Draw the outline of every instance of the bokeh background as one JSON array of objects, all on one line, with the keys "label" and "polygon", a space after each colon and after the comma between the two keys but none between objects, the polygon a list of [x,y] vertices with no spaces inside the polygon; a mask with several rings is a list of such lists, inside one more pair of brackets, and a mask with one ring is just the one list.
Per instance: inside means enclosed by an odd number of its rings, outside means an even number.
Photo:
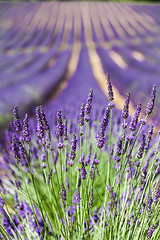
[{"label": "bokeh background", "polygon": [[131,114],[133,114],[137,104],[141,102],[144,110],[149,99],[151,90],[153,85],[157,85],[157,92],[156,109],[153,114],[151,120],[156,120],[157,124],[159,123],[160,91],[160,7],[159,1],[142,2],[138,1],[130,2],[115,2],[111,1],[97,2],[52,1],[48,2],[42,1],[37,2],[27,1],[2,1],[0,4],[0,128],[6,126],[11,119],[12,108],[18,105],[22,115],[27,111],[32,114],[36,105],[41,104],[54,111],[60,106],[66,108],[75,105],[79,106],[81,102],[85,99],[90,88],[95,89],[95,97],[99,98],[99,92],[106,95],[106,73],[110,74],[115,93],[115,103],[118,108],[122,108],[125,97],[129,91],[131,94]]}]

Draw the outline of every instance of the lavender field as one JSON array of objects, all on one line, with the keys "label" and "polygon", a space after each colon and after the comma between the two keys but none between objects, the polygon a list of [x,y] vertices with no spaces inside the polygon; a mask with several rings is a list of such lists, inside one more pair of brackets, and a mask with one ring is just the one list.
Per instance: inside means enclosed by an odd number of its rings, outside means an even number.
[{"label": "lavender field", "polygon": [[160,120],[160,4],[147,4],[92,2],[0,2],[0,151],[0,239],[10,240],[15,239],[27,240],[38,239],[72,239],[136,240],[151,239],[160,240],[160,136],[159,132]]}]

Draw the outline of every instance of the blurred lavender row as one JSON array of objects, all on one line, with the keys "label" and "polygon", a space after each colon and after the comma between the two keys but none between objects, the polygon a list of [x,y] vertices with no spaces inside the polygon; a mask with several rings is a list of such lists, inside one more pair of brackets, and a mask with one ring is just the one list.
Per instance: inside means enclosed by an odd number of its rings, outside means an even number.
[{"label": "blurred lavender row", "polygon": [[[157,96],[160,95],[159,81],[160,73],[159,65],[160,61],[160,5],[134,4],[92,2],[60,3],[56,2],[48,3],[40,3],[0,2],[0,124],[3,125],[3,123],[10,119],[10,114],[14,106],[19,105],[21,112],[33,109],[35,105],[47,103],[46,108],[55,110],[60,107],[72,106],[77,105],[78,107],[92,87],[95,91],[97,104],[105,103],[106,99],[96,80],[100,80],[94,75],[94,66],[91,64],[90,53],[95,52],[101,63],[104,73],[104,82],[106,73],[110,73],[112,77],[112,83],[124,98],[128,92],[131,92],[133,103],[135,107],[140,101],[143,105],[148,101],[150,90],[154,84],[157,85]],[[156,109],[160,106],[160,97],[157,97]],[[55,99],[49,100],[56,92],[60,92]],[[65,83],[62,91],[60,91],[62,83]],[[72,69],[72,63],[75,63],[75,69]],[[153,119],[158,117],[153,115]]]}]

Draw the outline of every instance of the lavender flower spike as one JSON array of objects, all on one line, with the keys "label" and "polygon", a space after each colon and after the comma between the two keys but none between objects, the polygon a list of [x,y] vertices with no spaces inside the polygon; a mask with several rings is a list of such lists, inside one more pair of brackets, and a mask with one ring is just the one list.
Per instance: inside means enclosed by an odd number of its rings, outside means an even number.
[{"label": "lavender flower spike", "polygon": [[156,85],[154,85],[152,91],[151,95],[150,100],[147,105],[146,112],[147,115],[151,114],[154,108],[155,101],[156,95]]},{"label": "lavender flower spike", "polygon": [[138,120],[141,110],[141,104],[138,104],[137,107],[135,114],[131,122],[130,127],[131,131],[135,131],[137,126]]},{"label": "lavender flower spike", "polygon": [[84,114],[85,108],[85,104],[83,103],[81,107],[79,121],[79,125],[82,126],[84,125]]},{"label": "lavender flower spike", "polygon": [[98,141],[97,144],[97,145],[99,149],[103,148],[105,141],[105,134],[106,128],[108,124],[110,115],[110,108],[107,107],[105,111],[105,113],[101,123],[100,130],[97,136]]},{"label": "lavender flower spike", "polygon": [[108,94],[108,98],[111,102],[112,101],[114,100],[114,96],[112,88],[112,86],[110,78],[110,74],[107,74],[106,78],[107,80]]},{"label": "lavender flower spike", "polygon": [[87,102],[85,106],[85,112],[87,116],[85,119],[87,122],[90,120],[90,116],[89,116],[91,112],[92,107],[93,93],[93,89],[91,89],[88,95]]},{"label": "lavender flower spike", "polygon": [[40,139],[44,139],[45,131],[44,133],[45,130],[43,124],[42,118],[41,115],[41,111],[40,107],[36,107],[36,112],[37,126],[37,135]]},{"label": "lavender flower spike", "polygon": [[130,97],[130,93],[128,93],[126,97],[124,106],[122,112],[122,116],[125,120],[126,119],[128,118],[129,108]]},{"label": "lavender flower spike", "polygon": [[23,140],[28,143],[31,141],[31,140],[28,127],[28,114],[26,114],[24,120],[23,119],[22,133],[22,140]]},{"label": "lavender flower spike", "polygon": [[65,141],[68,140],[68,134],[67,125],[68,123],[66,119],[64,122],[64,139]]},{"label": "lavender flower spike", "polygon": [[93,206],[93,198],[94,200],[93,191],[93,187],[91,190],[89,203],[89,207],[92,208]]},{"label": "lavender flower spike", "polygon": [[150,143],[152,138],[153,132],[153,123],[150,127],[150,129],[149,129],[146,141],[145,150],[147,152],[149,148]]},{"label": "lavender flower spike", "polygon": [[17,132],[21,132],[22,128],[19,117],[18,112],[18,106],[16,106],[13,110],[13,125],[15,129]]},{"label": "lavender flower spike", "polygon": [[154,231],[155,231],[155,224],[152,224],[152,225],[149,229],[147,233],[146,239],[151,239],[152,236]]},{"label": "lavender flower spike", "polygon": [[143,134],[142,139],[141,145],[138,151],[137,158],[140,159],[142,158],[144,152],[145,144],[145,134],[144,136]]},{"label": "lavender flower spike", "polygon": [[76,136],[74,133],[73,136],[71,148],[71,152],[69,156],[72,161],[74,161],[74,160],[76,156],[76,155],[77,141]]},{"label": "lavender flower spike", "polygon": [[62,118],[62,112],[60,109],[57,113],[57,127],[56,136],[58,137],[62,137],[64,133],[64,126]]},{"label": "lavender flower spike", "polygon": [[66,190],[64,186],[64,184],[62,184],[62,189],[60,193],[61,200],[64,205],[65,207],[66,205],[67,195],[66,194]]}]

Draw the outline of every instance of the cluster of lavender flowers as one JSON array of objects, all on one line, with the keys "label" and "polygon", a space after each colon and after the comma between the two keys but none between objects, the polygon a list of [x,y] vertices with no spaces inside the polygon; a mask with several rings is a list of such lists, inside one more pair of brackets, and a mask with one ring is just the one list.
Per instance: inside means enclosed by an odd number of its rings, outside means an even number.
[{"label": "cluster of lavender flowers", "polygon": [[100,109],[94,109],[94,98],[92,88],[87,99],[78,112],[76,128],[72,128],[72,119],[66,119],[62,110],[58,111],[53,125],[53,118],[48,120],[42,106],[36,107],[36,122],[26,114],[23,121],[19,118],[18,107],[14,107],[12,130],[5,133],[6,142],[5,147],[1,147],[3,167],[2,176],[0,180],[0,217],[0,239],[103,239],[153,239],[158,240],[160,236],[160,182],[158,178],[160,167],[159,153],[160,149],[160,138],[153,125],[149,126],[147,122],[148,115],[152,113],[155,103],[156,89],[154,85],[146,111],[146,116],[144,120],[139,120],[142,109],[141,103],[138,106],[132,119],[129,115],[130,92],[126,97],[122,113],[114,107],[114,99],[110,76],[107,74],[108,96],[110,102],[97,117],[92,119],[92,110],[96,112]]}]

